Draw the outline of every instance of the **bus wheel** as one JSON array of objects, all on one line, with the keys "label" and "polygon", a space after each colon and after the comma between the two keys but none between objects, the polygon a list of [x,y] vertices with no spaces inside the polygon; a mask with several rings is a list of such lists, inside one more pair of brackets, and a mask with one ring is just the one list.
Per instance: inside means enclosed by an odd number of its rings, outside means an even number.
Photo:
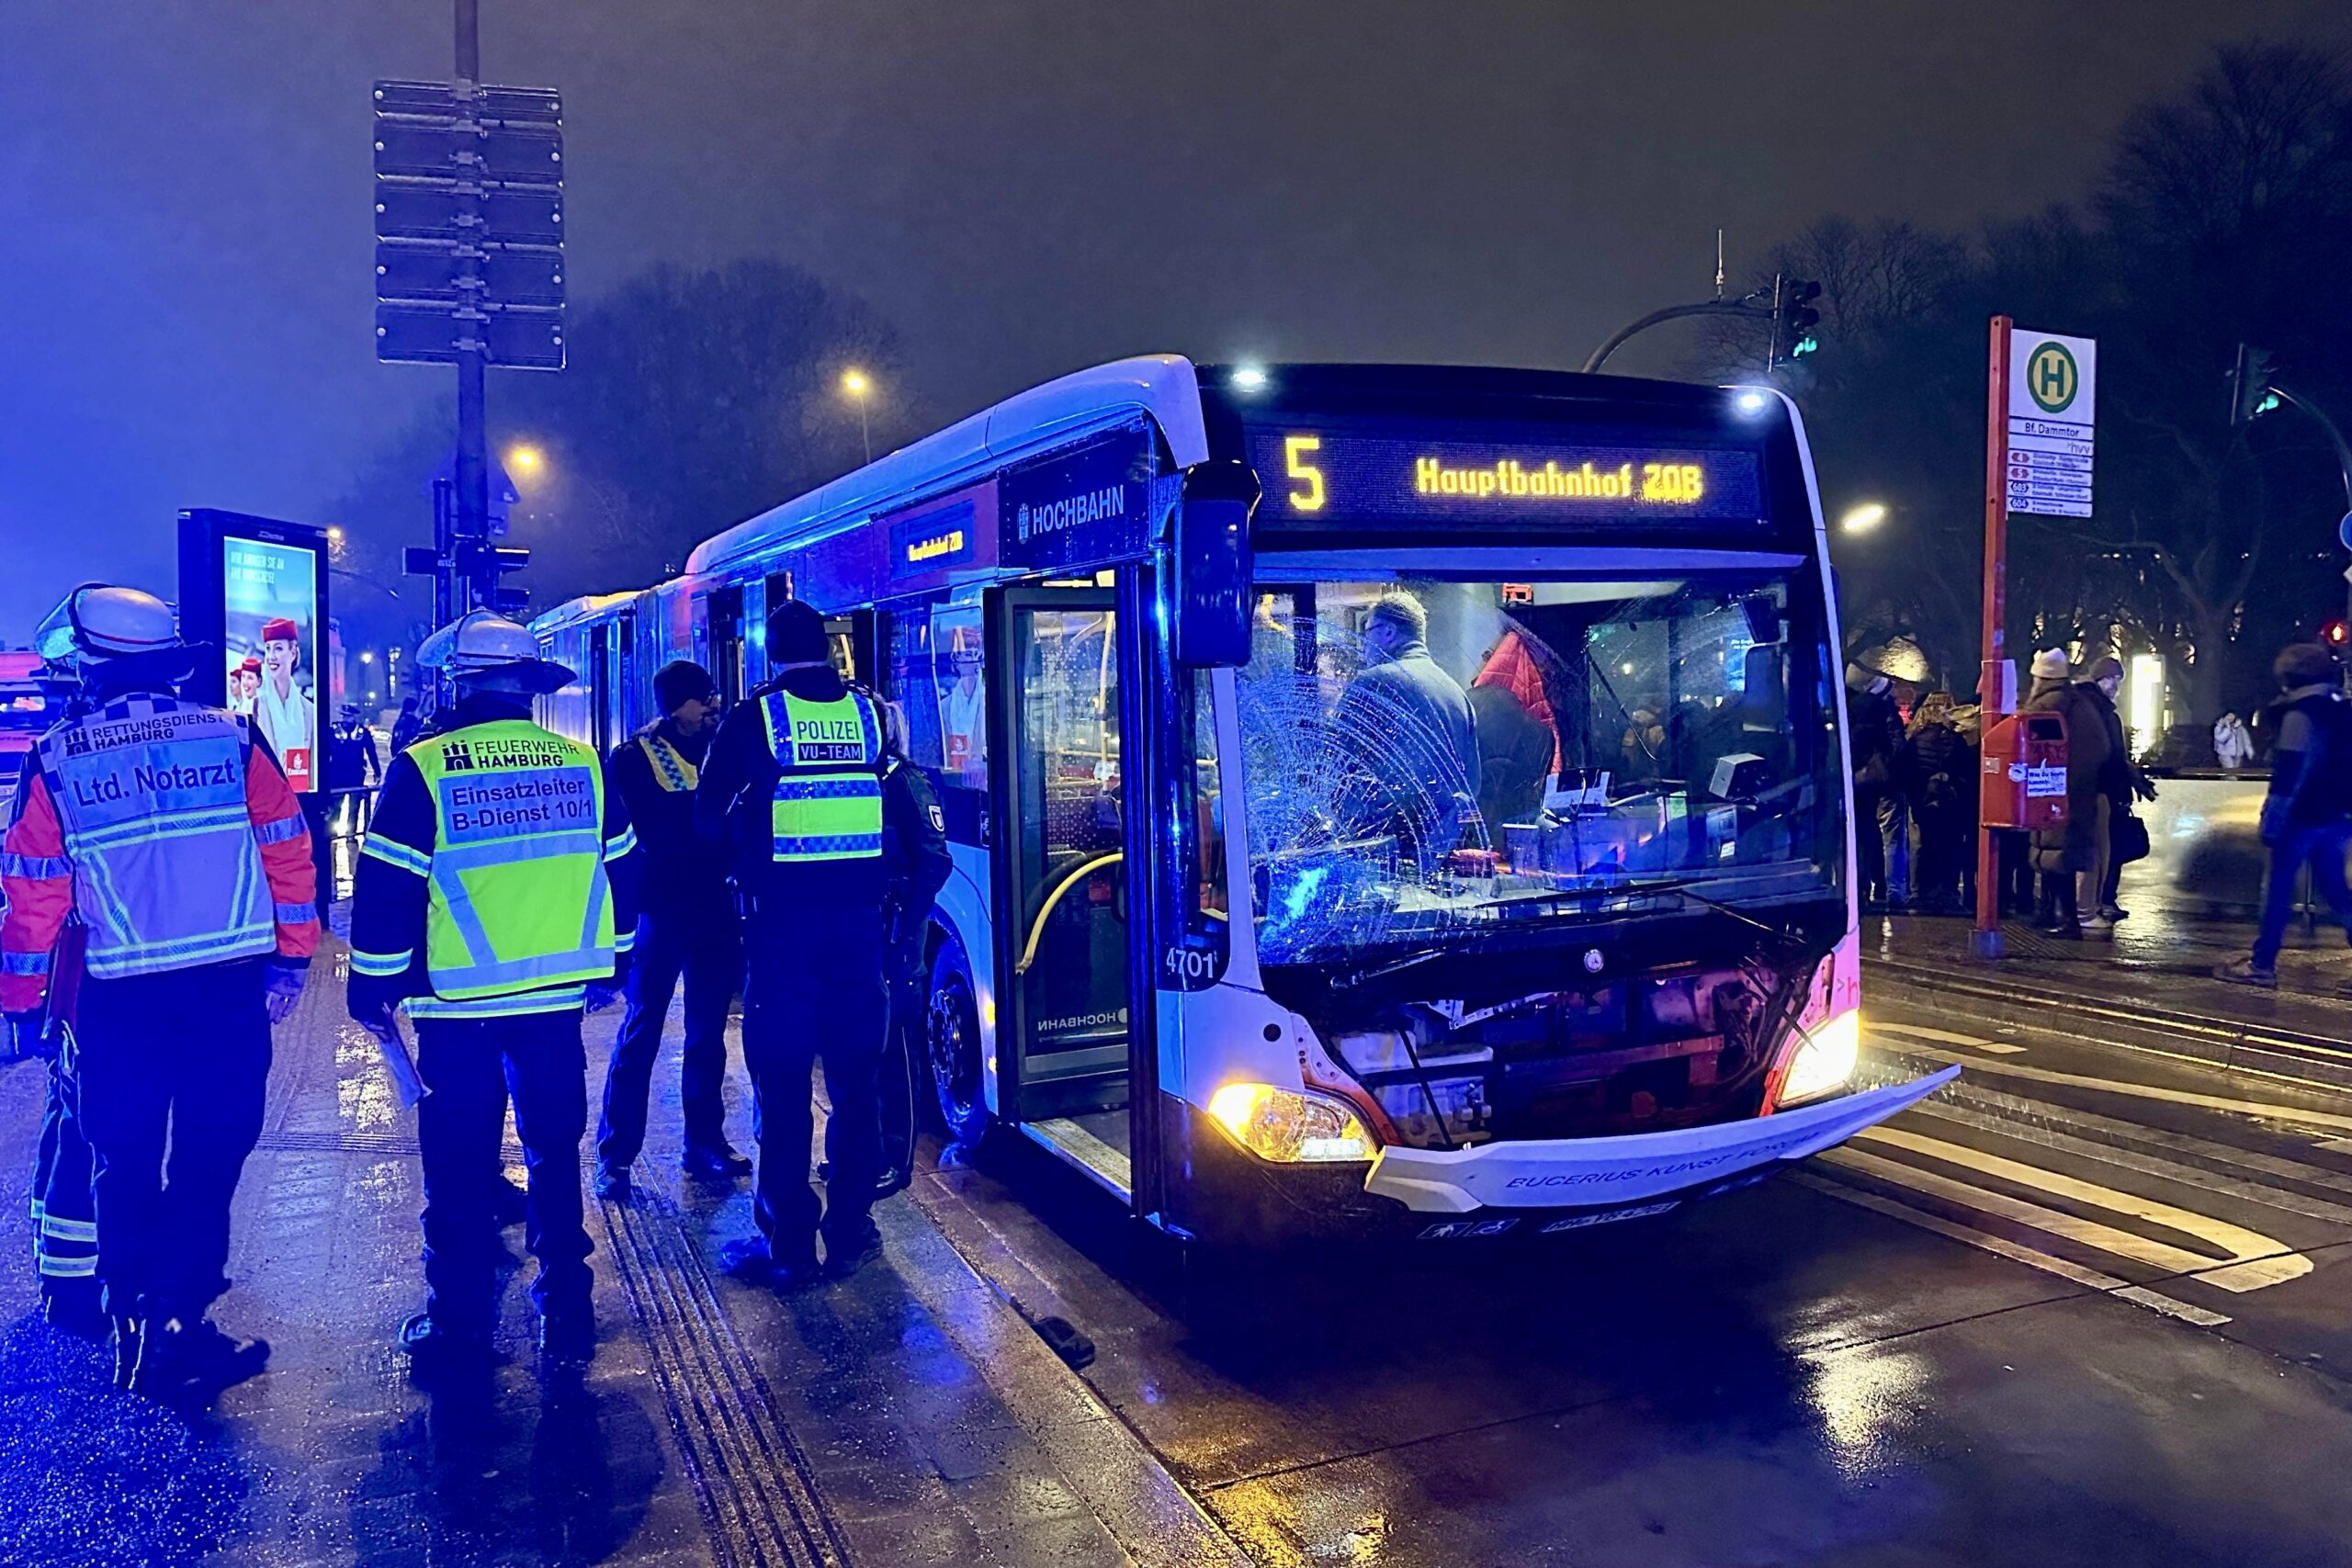
[{"label": "bus wheel", "polygon": [[952,939],[943,945],[933,964],[926,1032],[931,1074],[943,1122],[950,1139],[969,1148],[977,1146],[989,1122],[981,1066],[981,1038],[972,981],[961,949]]}]

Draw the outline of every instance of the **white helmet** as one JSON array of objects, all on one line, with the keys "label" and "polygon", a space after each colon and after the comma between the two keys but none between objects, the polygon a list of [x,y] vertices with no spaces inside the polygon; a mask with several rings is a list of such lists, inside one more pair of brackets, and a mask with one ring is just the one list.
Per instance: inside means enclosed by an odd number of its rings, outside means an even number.
[{"label": "white helmet", "polygon": [[537,637],[523,625],[486,608],[473,610],[427,637],[418,649],[417,662],[425,668],[440,670],[460,684],[528,693],[552,692],[571,683],[575,677],[571,670],[543,658]]},{"label": "white helmet", "polygon": [[164,600],[140,590],[93,582],[76,587],[40,624],[34,636],[35,649],[50,661],[91,663],[136,655],[187,651],[179,635],[176,613]]}]

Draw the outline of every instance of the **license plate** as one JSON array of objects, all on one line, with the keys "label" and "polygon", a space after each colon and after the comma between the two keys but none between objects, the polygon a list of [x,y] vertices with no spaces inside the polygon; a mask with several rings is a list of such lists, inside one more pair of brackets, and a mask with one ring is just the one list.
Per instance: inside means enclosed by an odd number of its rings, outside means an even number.
[{"label": "license plate", "polygon": [[1662,1201],[1598,1213],[1567,1216],[1544,1224],[1540,1234],[1553,1234],[1663,1213],[1679,1206],[1681,1200],[1674,1199]]}]

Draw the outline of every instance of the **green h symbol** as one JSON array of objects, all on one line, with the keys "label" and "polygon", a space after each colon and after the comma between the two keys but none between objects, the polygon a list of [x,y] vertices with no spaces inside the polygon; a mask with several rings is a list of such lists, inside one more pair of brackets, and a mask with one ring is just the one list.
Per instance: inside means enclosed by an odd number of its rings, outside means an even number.
[{"label": "green h symbol", "polygon": [[2067,379],[2064,360],[2053,355],[2046,355],[2037,369],[2041,390],[2046,400],[2056,400],[2063,398],[2067,390]]}]

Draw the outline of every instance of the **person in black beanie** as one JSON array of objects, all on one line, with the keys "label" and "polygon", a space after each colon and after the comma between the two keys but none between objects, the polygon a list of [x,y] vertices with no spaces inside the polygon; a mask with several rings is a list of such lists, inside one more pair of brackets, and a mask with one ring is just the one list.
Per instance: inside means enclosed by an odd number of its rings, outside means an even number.
[{"label": "person in black beanie", "polygon": [[727,854],[698,833],[693,804],[701,769],[718,728],[720,703],[712,676],[699,665],[681,660],[665,665],[652,678],[655,700],[663,716],[616,748],[608,761],[608,784],[624,796],[641,847],[639,920],[623,1021],[609,1062],[598,1135],[595,1190],[604,1199],[626,1198],[645,1137],[650,1079],[670,1004],[683,976],[685,995],[682,1096],[684,1123],[684,1168],[692,1175],[713,1180],[731,1180],[752,1168],[730,1145],[724,1130],[725,1031],[729,1006],[741,982],[743,961],[740,927],[727,882]]}]

